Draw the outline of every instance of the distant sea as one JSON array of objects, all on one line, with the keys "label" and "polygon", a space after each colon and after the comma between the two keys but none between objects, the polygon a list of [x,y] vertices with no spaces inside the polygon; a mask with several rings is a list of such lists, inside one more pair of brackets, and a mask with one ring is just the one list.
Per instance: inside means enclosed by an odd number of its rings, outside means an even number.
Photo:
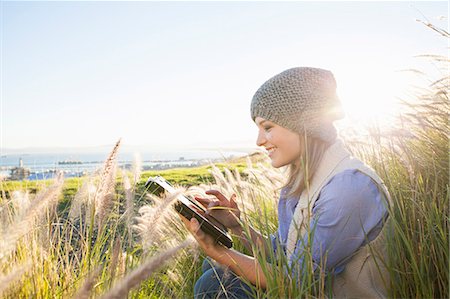
[{"label": "distant sea", "polygon": [[[30,169],[30,175],[27,179],[31,180],[42,179],[48,179],[54,177],[56,171],[63,171],[66,177],[76,177],[85,175],[91,173],[102,166],[109,153],[26,153],[20,154],[15,153],[0,156],[0,175],[8,177],[12,168],[18,167],[21,159],[24,168]],[[178,151],[132,153],[119,153],[118,158],[118,166],[125,169],[131,169],[136,155],[138,156],[143,170],[156,169],[164,169],[176,167],[191,167],[215,161],[237,157],[245,156],[251,152],[251,150],[233,151],[205,150],[190,150],[182,152]]]}]

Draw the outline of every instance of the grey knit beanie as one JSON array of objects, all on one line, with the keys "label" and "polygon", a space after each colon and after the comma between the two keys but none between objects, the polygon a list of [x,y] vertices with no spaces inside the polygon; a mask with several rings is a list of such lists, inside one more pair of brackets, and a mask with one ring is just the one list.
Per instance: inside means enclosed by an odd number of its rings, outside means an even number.
[{"label": "grey knit beanie", "polygon": [[336,92],[336,82],[332,73],[327,70],[317,68],[303,67],[298,67],[289,69],[273,77],[264,83],[257,91],[253,97],[251,104],[251,116],[253,120],[258,116],[271,121],[281,126],[289,129],[295,132],[301,133],[305,132],[309,136],[315,137],[330,143],[336,139],[337,134],[333,122],[344,117],[340,102]]}]

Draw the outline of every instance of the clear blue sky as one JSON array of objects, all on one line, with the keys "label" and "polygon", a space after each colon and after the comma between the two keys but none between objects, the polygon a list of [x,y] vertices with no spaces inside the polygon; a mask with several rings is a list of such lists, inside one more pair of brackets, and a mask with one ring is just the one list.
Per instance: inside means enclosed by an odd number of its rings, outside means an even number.
[{"label": "clear blue sky", "polygon": [[413,57],[422,54],[448,54],[448,41],[415,20],[428,21],[448,30],[448,6],[445,2],[169,2],[39,2],[1,1],[1,148],[44,147],[79,147],[112,144],[121,136],[126,145],[142,145],[150,148],[254,145],[256,129],[248,114],[252,95],[266,79],[285,69],[296,66],[314,66],[333,70],[338,82],[338,92],[350,117],[367,117],[366,113],[385,109],[396,95],[411,83],[399,70],[418,67],[425,60]]}]

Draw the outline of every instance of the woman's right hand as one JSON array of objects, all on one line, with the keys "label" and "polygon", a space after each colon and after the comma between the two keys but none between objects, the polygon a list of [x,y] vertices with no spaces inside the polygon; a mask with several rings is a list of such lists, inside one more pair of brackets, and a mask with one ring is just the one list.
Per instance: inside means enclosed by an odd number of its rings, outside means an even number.
[{"label": "woman's right hand", "polygon": [[217,200],[208,198],[194,197],[198,201],[207,209],[206,214],[210,215],[216,219],[229,229],[233,230],[241,227],[240,218],[240,211],[236,202],[236,196],[234,193],[229,200],[220,192],[216,190],[209,190],[205,192],[207,195],[211,195],[215,196]]}]

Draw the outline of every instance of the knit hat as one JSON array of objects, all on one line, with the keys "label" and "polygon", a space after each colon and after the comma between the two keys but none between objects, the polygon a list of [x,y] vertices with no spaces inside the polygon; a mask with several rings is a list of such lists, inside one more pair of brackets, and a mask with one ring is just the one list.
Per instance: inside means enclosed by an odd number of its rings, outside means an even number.
[{"label": "knit hat", "polygon": [[305,133],[309,136],[315,137],[330,143],[336,139],[337,133],[332,121],[345,117],[338,97],[336,93],[336,82],[333,75],[330,71],[318,68],[302,67],[298,67],[289,69],[271,78],[262,85],[257,91],[253,97],[251,104],[251,116],[254,121],[258,116],[271,121],[294,132]]}]

